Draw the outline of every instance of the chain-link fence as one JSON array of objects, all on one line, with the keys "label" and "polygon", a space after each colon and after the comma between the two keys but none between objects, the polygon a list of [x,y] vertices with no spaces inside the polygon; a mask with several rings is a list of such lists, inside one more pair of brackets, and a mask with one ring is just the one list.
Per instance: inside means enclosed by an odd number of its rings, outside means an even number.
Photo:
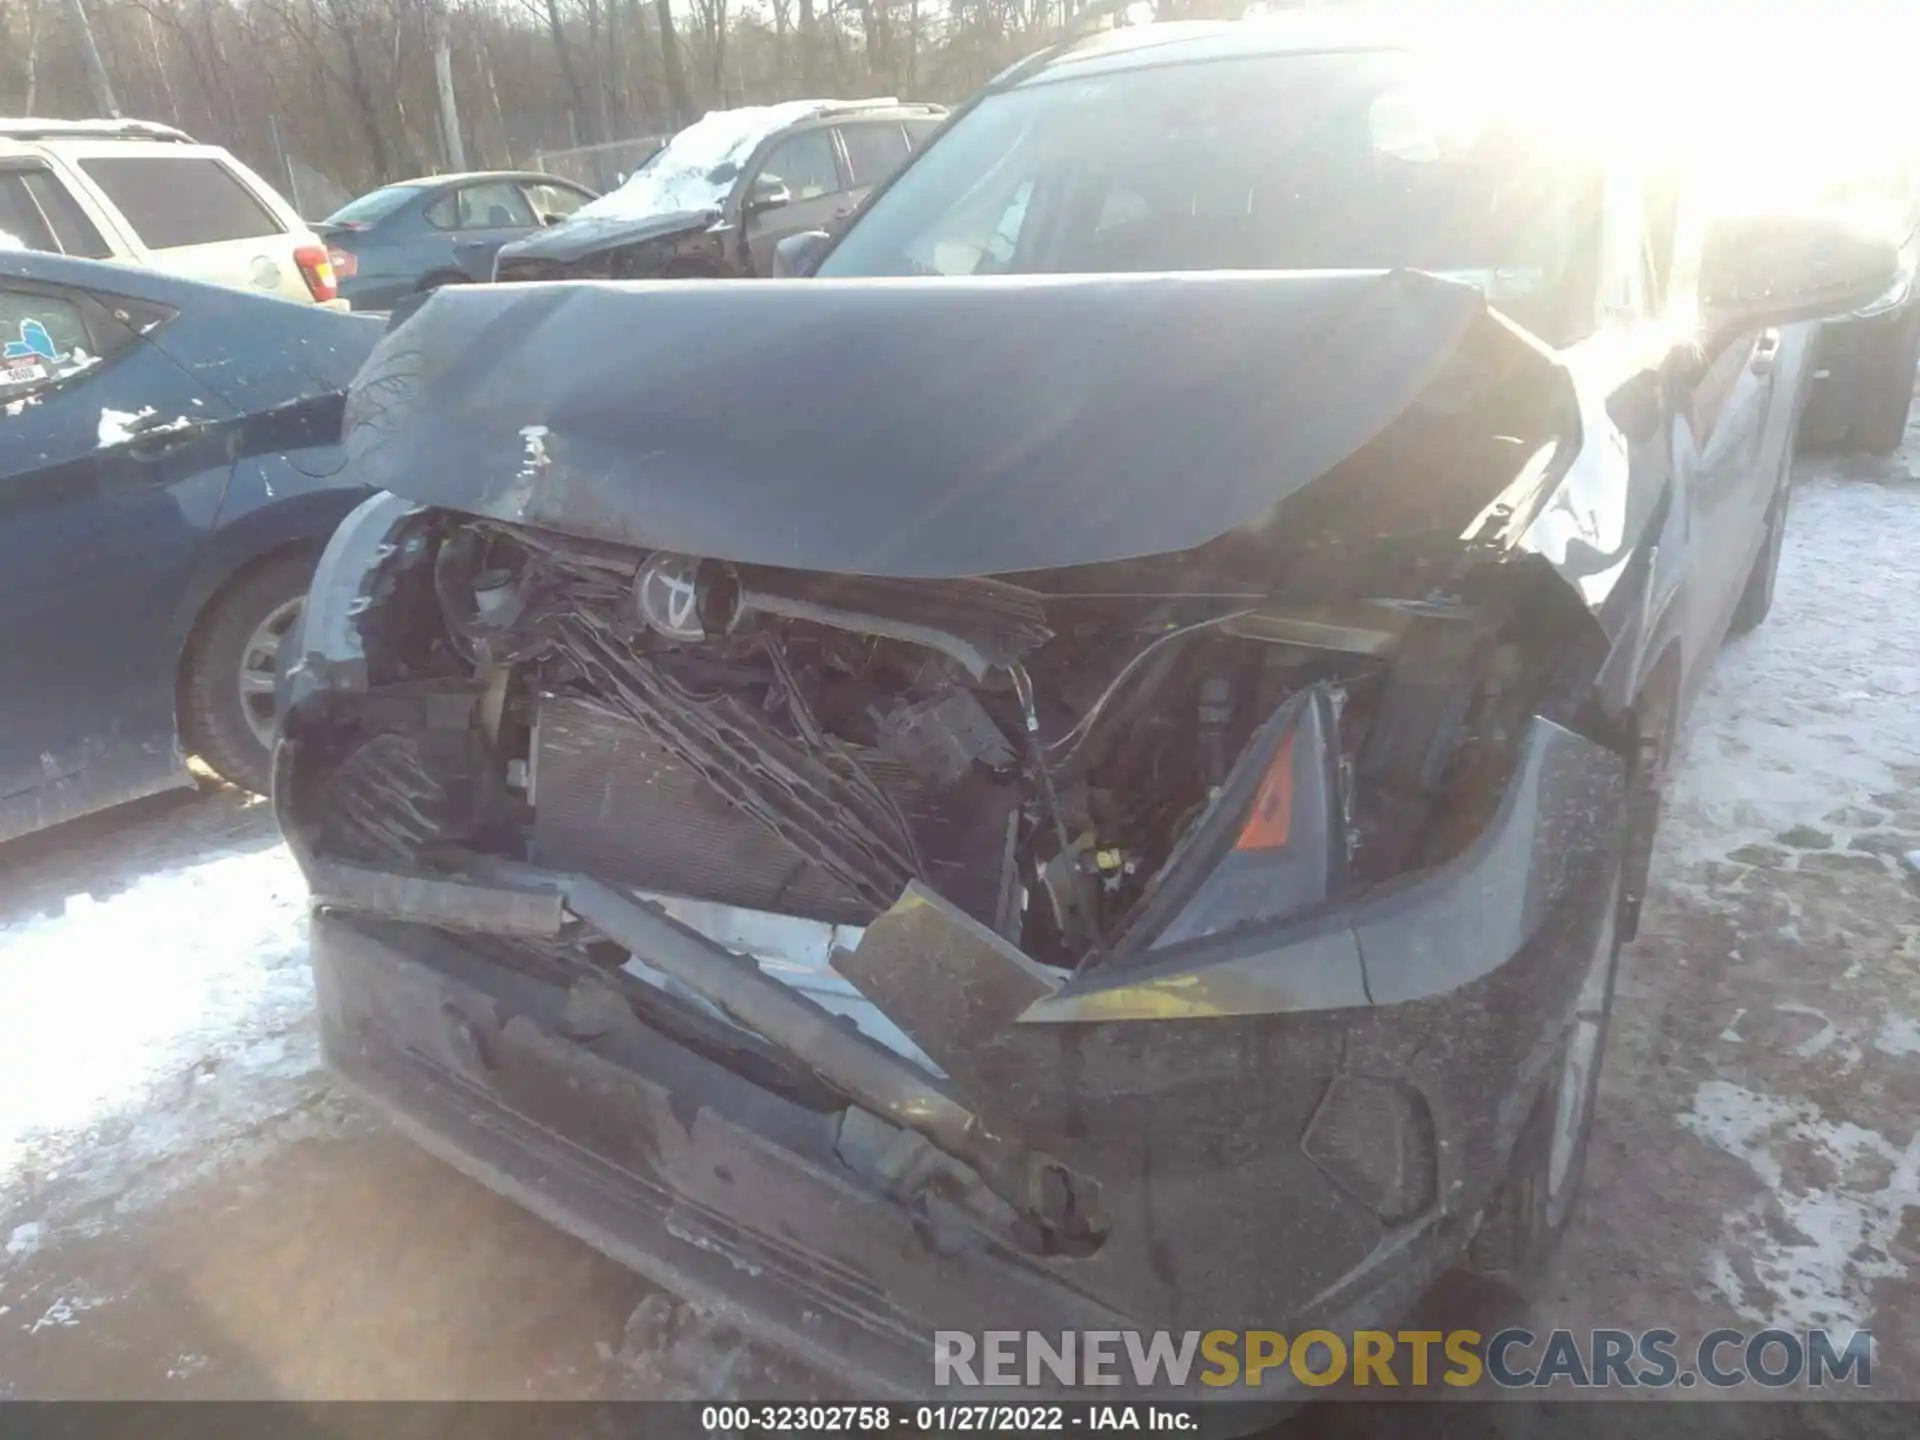
[{"label": "chain-link fence", "polygon": [[530,168],[574,180],[603,193],[617,187],[666,143],[671,136],[661,134],[597,144],[559,149],[538,149],[531,154]]}]

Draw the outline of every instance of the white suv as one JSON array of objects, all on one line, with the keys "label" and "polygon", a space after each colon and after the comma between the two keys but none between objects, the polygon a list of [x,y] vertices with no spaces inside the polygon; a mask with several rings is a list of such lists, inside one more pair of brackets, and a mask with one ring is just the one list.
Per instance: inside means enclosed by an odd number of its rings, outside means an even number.
[{"label": "white suv", "polygon": [[0,248],[27,248],[128,264],[344,309],[324,244],[273,188],[219,146],[201,145],[172,127],[135,121],[75,121],[0,119]]}]

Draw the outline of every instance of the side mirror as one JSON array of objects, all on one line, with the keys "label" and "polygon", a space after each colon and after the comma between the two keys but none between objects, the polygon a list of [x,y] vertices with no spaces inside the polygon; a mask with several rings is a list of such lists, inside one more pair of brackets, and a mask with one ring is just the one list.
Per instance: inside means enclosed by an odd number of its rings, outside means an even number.
[{"label": "side mirror", "polygon": [[543,213],[538,217],[541,227],[551,227],[561,223],[562,217],[558,215],[549,213]]},{"label": "side mirror", "polygon": [[1722,332],[1810,320],[1844,314],[1870,303],[1894,285],[1899,273],[1897,249],[1891,240],[1818,216],[1769,216],[1722,220],[1709,229],[1702,254],[1699,292],[1706,329]]},{"label": "side mirror", "polygon": [[747,215],[755,215],[791,204],[792,197],[787,185],[778,178],[762,174],[753,181],[745,207]]},{"label": "side mirror", "polygon": [[831,237],[827,231],[801,231],[783,238],[775,247],[772,265],[772,277],[777,278],[803,278],[811,275],[828,247]]}]

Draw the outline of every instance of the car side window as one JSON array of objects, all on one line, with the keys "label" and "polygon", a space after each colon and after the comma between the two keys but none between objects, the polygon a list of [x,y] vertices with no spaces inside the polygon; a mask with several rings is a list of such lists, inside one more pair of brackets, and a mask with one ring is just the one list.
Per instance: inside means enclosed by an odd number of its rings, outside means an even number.
[{"label": "car side window", "polygon": [[440,197],[429,205],[424,212],[424,216],[430,225],[442,230],[453,230],[459,228],[459,203],[457,191]]},{"label": "car side window", "polygon": [[216,157],[141,155],[83,158],[77,163],[88,178],[104,192],[146,246],[158,250],[279,235],[286,232],[280,221],[239,177]]},{"label": "car side window", "polygon": [[795,134],[778,143],[768,155],[760,170],[761,175],[784,183],[794,201],[800,201],[837,193],[842,189],[829,129],[820,128]]},{"label": "car side window", "polygon": [[943,122],[943,118],[909,119],[903,123],[911,150],[916,153],[921,149]]},{"label": "car side window", "polygon": [[0,246],[58,253],[60,248],[48,220],[27,184],[29,172],[20,170],[0,171]]},{"label": "car side window", "polygon": [[109,258],[112,252],[99,231],[62,181],[44,166],[34,165],[0,172],[0,231],[23,248],[49,251],[89,259]]},{"label": "car side window", "polygon": [[81,306],[76,301],[48,294],[0,286],[0,402],[12,401],[77,375],[98,361],[100,349],[91,333]]},{"label": "car side window", "polygon": [[458,229],[493,229],[515,227],[533,227],[536,223],[532,208],[519,187],[511,182],[498,181],[464,187],[458,191]]},{"label": "car side window", "polygon": [[563,219],[570,216],[590,198],[581,192],[562,186],[550,184],[527,184],[524,189],[536,219],[542,221],[548,218]]},{"label": "car side window", "polygon": [[897,121],[846,124],[839,127],[855,186],[872,186],[885,179],[905,162],[909,154],[905,131]]}]

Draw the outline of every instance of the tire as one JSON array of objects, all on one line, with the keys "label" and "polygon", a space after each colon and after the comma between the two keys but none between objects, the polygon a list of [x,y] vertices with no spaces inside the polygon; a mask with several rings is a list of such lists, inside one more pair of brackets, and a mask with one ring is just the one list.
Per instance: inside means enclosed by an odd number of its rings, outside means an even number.
[{"label": "tire", "polygon": [[270,785],[271,745],[279,645],[298,618],[310,585],[315,559],[311,554],[293,554],[271,559],[246,572],[215,597],[200,618],[186,649],[180,685],[180,724],[185,745],[223,779],[241,788],[265,795]]},{"label": "tire", "polygon": [[1920,368],[1920,320],[1909,323],[1898,352],[1888,357],[1886,365],[1877,368],[1856,402],[1855,415],[1848,429],[1851,448],[1869,454],[1885,456],[1894,453],[1903,442],[1915,388],[1916,370]]},{"label": "tire", "polygon": [[1586,1160],[1622,945],[1620,872],[1616,868],[1574,1019],[1515,1147],[1507,1179],[1486,1212],[1470,1249],[1470,1264],[1476,1272],[1513,1285],[1522,1285],[1545,1266],[1568,1228]]},{"label": "tire", "polygon": [[1787,517],[1790,487],[1783,482],[1768,510],[1767,531],[1729,623],[1729,633],[1736,636],[1750,633],[1762,623],[1770,611],[1773,600]]}]

